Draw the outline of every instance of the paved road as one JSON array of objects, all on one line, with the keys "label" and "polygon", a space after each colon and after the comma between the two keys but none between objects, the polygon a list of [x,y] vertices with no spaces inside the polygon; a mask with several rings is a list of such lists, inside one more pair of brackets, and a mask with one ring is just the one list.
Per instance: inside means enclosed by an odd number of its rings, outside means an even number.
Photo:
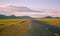
[{"label": "paved road", "polygon": [[34,20],[32,20],[32,27],[34,30],[33,29],[34,33],[34,36],[60,36],[60,28],[59,28],[55,26],[49,25],[46,23],[40,21]]}]

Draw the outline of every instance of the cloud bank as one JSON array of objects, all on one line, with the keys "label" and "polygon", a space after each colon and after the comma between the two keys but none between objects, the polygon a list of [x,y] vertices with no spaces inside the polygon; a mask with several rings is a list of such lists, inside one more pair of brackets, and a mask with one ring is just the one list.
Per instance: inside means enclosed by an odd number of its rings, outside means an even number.
[{"label": "cloud bank", "polygon": [[25,7],[21,7],[9,5],[7,6],[0,6],[0,14],[8,15],[12,15],[21,16],[29,16],[33,17],[38,18],[46,16],[51,16],[56,17],[60,17],[60,10],[54,10],[50,9],[40,10],[39,11],[33,10],[29,8]]}]

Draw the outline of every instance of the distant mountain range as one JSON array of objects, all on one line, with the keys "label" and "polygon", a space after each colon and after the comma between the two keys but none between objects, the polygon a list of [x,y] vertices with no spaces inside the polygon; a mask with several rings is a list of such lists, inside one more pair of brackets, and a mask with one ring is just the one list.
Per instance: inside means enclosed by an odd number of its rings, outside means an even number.
[{"label": "distant mountain range", "polygon": [[19,18],[22,19],[20,18],[24,19],[33,18],[29,16],[16,16],[14,15],[8,16],[0,14],[0,19],[15,19],[16,18],[17,19]]},{"label": "distant mountain range", "polygon": [[[8,16],[0,14],[0,19],[32,19],[32,17],[28,16],[16,16],[14,15]],[[60,18],[60,17],[58,17],[47,16],[45,17],[42,18]]]}]

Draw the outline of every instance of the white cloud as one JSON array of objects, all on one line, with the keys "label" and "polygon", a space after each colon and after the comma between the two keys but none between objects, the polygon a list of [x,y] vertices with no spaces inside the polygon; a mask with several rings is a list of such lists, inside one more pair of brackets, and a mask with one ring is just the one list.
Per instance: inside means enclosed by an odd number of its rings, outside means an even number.
[{"label": "white cloud", "polygon": [[41,10],[45,12],[23,12],[16,10],[19,8],[17,8],[13,6],[14,7],[5,6],[4,7],[0,7],[0,14],[10,15],[23,16],[29,16],[39,18],[37,17],[49,16],[60,16],[60,10]]}]

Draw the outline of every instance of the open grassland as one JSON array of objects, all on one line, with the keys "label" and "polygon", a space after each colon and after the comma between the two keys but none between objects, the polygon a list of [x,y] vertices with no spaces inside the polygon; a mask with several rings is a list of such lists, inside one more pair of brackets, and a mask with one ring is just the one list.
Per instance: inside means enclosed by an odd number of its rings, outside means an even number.
[{"label": "open grassland", "polygon": [[0,36],[27,36],[26,34],[28,27],[29,29],[30,21],[27,19],[0,19]]},{"label": "open grassland", "polygon": [[51,25],[55,26],[60,27],[60,18],[40,18],[42,19],[38,19],[36,20],[41,21],[50,25]]},{"label": "open grassland", "polygon": [[3,29],[7,29],[16,25],[21,22],[25,20],[26,19],[0,19],[0,31],[5,30]]},{"label": "open grassland", "polygon": [[[0,19],[0,36],[55,36],[57,34],[59,35],[60,33],[60,28],[53,27],[55,26],[60,27],[60,19],[52,18],[40,18],[38,19]],[[56,34],[54,34],[55,32]],[[47,26],[47,24],[48,24],[48,25]],[[52,25],[54,26],[51,26]]]}]

